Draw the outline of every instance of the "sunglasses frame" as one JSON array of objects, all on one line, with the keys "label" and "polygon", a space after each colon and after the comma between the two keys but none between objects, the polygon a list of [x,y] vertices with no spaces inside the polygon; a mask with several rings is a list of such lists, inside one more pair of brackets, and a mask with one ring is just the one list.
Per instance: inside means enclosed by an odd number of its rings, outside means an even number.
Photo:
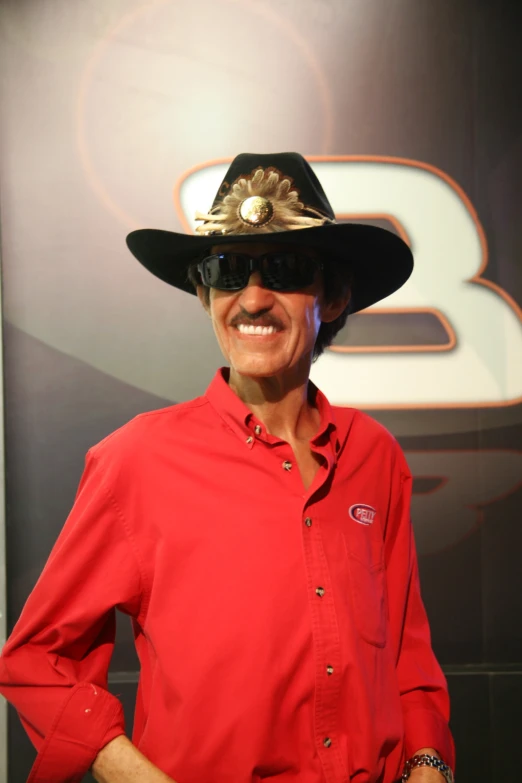
[{"label": "sunglasses frame", "polygon": [[[234,254],[232,250],[225,253],[214,253],[206,256],[198,262],[197,267],[199,274],[204,285],[223,291],[236,291],[243,290],[248,284],[251,275],[255,270],[260,272],[263,287],[269,290],[284,292],[298,291],[312,284],[318,271],[324,271],[324,265],[321,260],[301,253],[285,253],[280,251],[271,253],[269,252],[257,257],[253,257],[245,253],[235,253],[236,256],[246,259],[248,263],[245,274],[246,281],[242,286],[224,288],[210,284],[204,270],[204,264],[211,259],[222,257],[227,255]],[[316,265],[312,280],[308,283],[296,287],[288,288],[274,288],[266,284],[261,266],[262,261],[276,255],[292,255],[296,257],[304,257],[308,260]]]}]

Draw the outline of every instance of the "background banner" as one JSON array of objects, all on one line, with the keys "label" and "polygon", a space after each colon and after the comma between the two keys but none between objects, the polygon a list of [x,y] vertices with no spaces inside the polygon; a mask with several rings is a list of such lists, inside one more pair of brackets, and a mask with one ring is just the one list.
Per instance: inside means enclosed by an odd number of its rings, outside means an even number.
[{"label": "background banner", "polygon": [[[3,0],[0,18],[0,160],[7,523],[7,625],[12,628],[72,505],[87,448],[137,414],[203,394],[222,358],[207,318],[196,299],[161,282],[141,267],[125,247],[125,234],[140,227],[193,231],[195,210],[207,210],[228,163],[239,152],[299,151],[309,158],[340,220],[375,223],[399,234],[411,245],[417,263],[405,287],[376,307],[351,317],[330,350],[314,365],[312,378],[335,404],[364,408],[398,437],[414,475],[412,513],[420,559],[422,587],[437,654],[449,680],[460,783],[484,780],[506,783],[520,779],[519,764],[511,759],[521,731],[522,665],[521,503],[522,499],[522,200],[521,3],[470,0],[201,0]],[[138,670],[129,620],[120,616],[109,684],[124,702],[130,734]],[[23,783],[36,755],[13,711],[9,708],[9,783]]]}]

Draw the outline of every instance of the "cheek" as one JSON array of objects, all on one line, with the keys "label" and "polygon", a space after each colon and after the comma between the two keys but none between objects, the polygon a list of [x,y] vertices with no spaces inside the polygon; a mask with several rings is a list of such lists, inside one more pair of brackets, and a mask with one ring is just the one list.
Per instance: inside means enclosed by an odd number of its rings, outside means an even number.
[{"label": "cheek", "polygon": [[304,321],[306,325],[307,332],[310,334],[317,334],[321,324],[321,310],[320,303],[315,299],[309,303],[305,311],[304,317]]},{"label": "cheek", "polygon": [[225,324],[223,320],[220,316],[213,313],[212,315],[211,313],[212,325],[216,336],[220,342],[225,338],[226,334],[226,328]]},{"label": "cheek", "polygon": [[216,292],[212,290],[210,296],[211,296],[209,309],[209,313],[217,340],[223,348],[223,343],[227,341],[228,336],[227,331],[227,323],[228,313],[230,308],[227,300],[215,295]]},{"label": "cheek", "polygon": [[223,318],[222,312],[223,308],[223,303],[220,299],[215,296],[216,292],[211,289],[209,293],[209,299],[208,312],[212,321],[214,329],[219,329],[220,323],[222,322]]}]

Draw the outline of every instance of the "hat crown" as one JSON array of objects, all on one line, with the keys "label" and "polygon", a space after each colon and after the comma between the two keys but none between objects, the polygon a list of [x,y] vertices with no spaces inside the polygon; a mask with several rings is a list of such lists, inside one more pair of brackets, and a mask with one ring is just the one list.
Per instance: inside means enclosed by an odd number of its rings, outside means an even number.
[{"label": "hat crown", "polygon": [[241,179],[250,177],[255,170],[260,168],[266,171],[272,170],[278,172],[284,179],[289,179],[292,184],[292,189],[298,192],[300,201],[306,205],[322,213],[330,219],[334,219],[335,215],[321,184],[307,160],[301,154],[294,152],[268,154],[242,153],[235,157],[226,173],[214,200],[212,207],[217,206],[230,191],[235,182]]},{"label": "hat crown", "polygon": [[307,161],[297,153],[258,154],[242,153],[233,160],[219,188],[209,213],[196,212],[196,219],[202,223],[195,230],[200,235],[238,235],[280,232],[315,227],[335,222],[335,216],[321,185]]}]

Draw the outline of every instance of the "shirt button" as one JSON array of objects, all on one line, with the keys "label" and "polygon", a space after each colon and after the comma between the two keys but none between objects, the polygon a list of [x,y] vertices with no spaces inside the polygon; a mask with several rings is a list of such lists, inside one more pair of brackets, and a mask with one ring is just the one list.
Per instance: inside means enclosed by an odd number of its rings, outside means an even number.
[{"label": "shirt button", "polygon": [[332,743],[331,739],[328,737],[324,739],[323,743],[325,747],[330,747]]},{"label": "shirt button", "polygon": [[326,669],[328,675],[329,675],[333,674],[334,670],[334,668],[330,665],[328,665]]},{"label": "shirt button", "polygon": [[254,429],[255,434],[259,436],[262,432],[262,428],[260,425],[256,425]]},{"label": "shirt button", "polygon": [[309,517],[308,516],[305,520],[305,523],[307,527],[311,527],[312,523],[312,519]]},{"label": "shirt button", "polygon": [[323,587],[317,587],[315,592],[316,592],[317,595],[321,597],[324,595],[325,591]]},{"label": "shirt button", "polygon": [[285,460],[282,464],[283,469],[290,471],[292,467],[292,462]]},{"label": "shirt button", "polygon": [[247,437],[246,442],[247,444],[251,444],[253,442],[253,438],[254,437],[251,436]]}]

